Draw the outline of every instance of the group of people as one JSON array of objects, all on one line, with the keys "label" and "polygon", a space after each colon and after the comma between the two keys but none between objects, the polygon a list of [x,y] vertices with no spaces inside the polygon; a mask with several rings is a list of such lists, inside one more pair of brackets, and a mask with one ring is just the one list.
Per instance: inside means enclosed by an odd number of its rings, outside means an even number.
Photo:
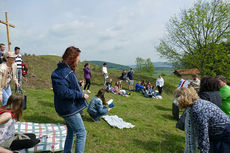
[{"label": "group of people", "polygon": [[[215,77],[216,78],[209,76],[203,77],[200,82],[196,75],[193,76],[193,83],[188,85],[188,87],[182,87],[175,90],[174,95],[175,98],[179,104],[179,108],[186,109],[181,118],[184,118],[185,140],[185,152],[197,152],[198,149],[202,153],[208,153],[212,152],[217,153],[226,153],[230,151],[230,91],[230,87],[226,83],[226,78],[220,75]],[[193,86],[195,81],[195,89]]]},{"label": "group of people", "polygon": [[162,98],[161,94],[162,96],[162,91],[164,84],[164,80],[162,76],[160,74],[156,81],[156,86],[158,89],[157,91],[154,85],[153,85],[149,82],[145,83],[144,79],[143,81],[140,81],[136,84],[135,89],[136,92],[141,92],[145,97],[152,98],[157,98],[161,99]]},{"label": "group of people", "polygon": [[127,92],[127,91],[122,88],[122,80],[118,81],[115,83],[114,87],[112,87],[112,84],[113,80],[111,79],[107,82],[106,82],[105,86],[105,90],[108,92],[110,92],[114,94],[118,94],[119,95],[128,97],[128,96],[132,94]]},{"label": "group of people", "polygon": [[20,94],[12,94],[10,84],[12,80],[15,82],[15,92],[22,92],[22,57],[20,54],[20,48],[15,46],[14,52],[5,52],[5,44],[0,44],[0,102],[2,102],[2,106],[0,108],[0,153],[12,153],[12,151],[33,147],[40,142],[40,138],[36,138],[35,134],[30,133],[24,134],[20,133],[16,133],[15,127],[14,125],[16,121],[20,121],[22,117],[23,105],[24,100],[24,96]]}]

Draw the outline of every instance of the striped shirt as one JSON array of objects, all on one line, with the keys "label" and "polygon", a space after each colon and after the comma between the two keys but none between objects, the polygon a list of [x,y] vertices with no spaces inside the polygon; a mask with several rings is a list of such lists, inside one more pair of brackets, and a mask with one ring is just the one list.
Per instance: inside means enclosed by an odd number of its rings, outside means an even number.
[{"label": "striped shirt", "polygon": [[17,65],[17,69],[21,69],[22,67],[22,57],[19,53],[16,58],[15,62]]}]

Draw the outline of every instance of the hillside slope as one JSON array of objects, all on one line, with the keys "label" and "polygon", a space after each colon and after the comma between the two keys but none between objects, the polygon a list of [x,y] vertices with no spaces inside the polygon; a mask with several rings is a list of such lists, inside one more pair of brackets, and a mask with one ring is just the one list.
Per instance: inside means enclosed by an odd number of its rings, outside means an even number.
[{"label": "hillside slope", "polygon": [[[27,87],[38,88],[51,88],[51,78],[50,78],[52,71],[56,70],[57,64],[61,59],[62,58],[58,56],[48,55],[42,55],[40,56],[23,56],[23,61],[27,64],[28,68],[28,73],[26,77],[24,78],[23,82],[23,86]],[[92,85],[99,85],[103,86],[103,78],[101,72],[101,67],[97,65],[93,64],[91,64],[91,68],[92,78],[91,83],[92,81]],[[149,81],[153,84],[156,84],[155,83],[157,76],[146,76],[139,73],[134,73],[134,78],[135,82],[145,80],[145,81]],[[114,83],[119,80],[119,76],[121,75],[122,71],[123,70],[120,70],[108,69],[109,74],[110,78],[112,78]],[[83,80],[83,67],[85,63],[86,62],[80,62],[77,68],[76,73],[79,78],[79,80]],[[165,91],[168,92],[172,92],[175,88],[171,81],[168,81],[165,85]],[[175,77],[169,77],[165,76],[170,80],[172,78],[174,81]],[[127,89],[128,89],[127,83],[123,86]],[[158,71],[160,74],[159,70]]]}]

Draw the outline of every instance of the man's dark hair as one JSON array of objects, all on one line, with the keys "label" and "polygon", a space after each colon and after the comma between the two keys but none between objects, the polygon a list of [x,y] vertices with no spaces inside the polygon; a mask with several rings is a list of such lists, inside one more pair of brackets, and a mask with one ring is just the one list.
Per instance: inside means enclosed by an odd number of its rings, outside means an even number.
[{"label": "man's dark hair", "polygon": [[216,91],[219,91],[220,87],[219,81],[215,79],[216,78],[209,76],[205,76],[207,77],[203,77],[201,80],[200,85],[200,90],[199,92]]},{"label": "man's dark hair", "polygon": [[17,51],[15,50],[20,50],[20,48],[19,47],[15,47],[14,50]]},{"label": "man's dark hair", "polygon": [[107,63],[104,63],[103,66],[107,65]]},{"label": "man's dark hair", "polygon": [[222,81],[226,83],[226,78],[222,75],[217,75],[216,78],[221,80]]},{"label": "man's dark hair", "polygon": [[0,42],[0,47],[3,46],[5,46],[5,44],[1,43]]}]

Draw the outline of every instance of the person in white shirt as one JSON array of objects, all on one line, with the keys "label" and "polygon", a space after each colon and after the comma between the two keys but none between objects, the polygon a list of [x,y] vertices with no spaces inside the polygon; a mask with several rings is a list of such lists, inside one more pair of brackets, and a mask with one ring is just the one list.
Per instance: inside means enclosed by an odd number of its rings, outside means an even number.
[{"label": "person in white shirt", "polygon": [[159,93],[159,95],[161,95],[163,86],[164,86],[164,80],[160,74],[158,78],[156,81],[156,85],[158,89]]},{"label": "person in white shirt", "polygon": [[104,63],[102,68],[102,72],[104,79],[104,86],[106,83],[106,79],[108,78],[108,74],[107,67],[106,68],[107,64],[105,63]]}]

